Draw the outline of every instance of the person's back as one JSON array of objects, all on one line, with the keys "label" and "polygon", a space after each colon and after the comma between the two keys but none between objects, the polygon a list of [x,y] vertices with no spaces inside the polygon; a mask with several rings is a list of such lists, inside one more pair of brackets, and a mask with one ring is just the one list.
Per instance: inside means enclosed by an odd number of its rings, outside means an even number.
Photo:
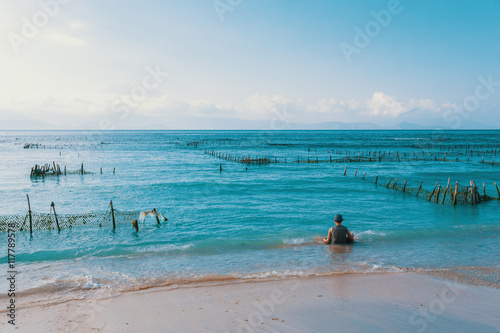
[{"label": "person's back", "polygon": [[344,244],[348,243],[347,227],[346,227],[342,225],[335,225],[333,228],[333,236],[332,243],[335,244]]}]

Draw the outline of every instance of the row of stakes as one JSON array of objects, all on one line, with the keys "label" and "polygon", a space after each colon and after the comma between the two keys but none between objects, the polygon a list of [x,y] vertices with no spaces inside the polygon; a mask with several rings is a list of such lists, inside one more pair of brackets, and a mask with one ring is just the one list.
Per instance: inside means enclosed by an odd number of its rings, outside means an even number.
[{"label": "row of stakes", "polygon": [[[27,193],[28,209],[29,220],[30,234],[33,234],[32,209],[31,211],[30,200],[29,196]],[[59,223],[59,222],[56,211],[54,202],[51,202],[51,209],[53,212],[58,232],[62,231],[61,230]],[[112,220],[113,230],[117,229],[116,228],[116,223],[113,205],[112,201],[110,201],[110,204]],[[132,224],[136,231],[137,232],[139,232],[138,220],[132,220]],[[160,224],[160,220],[158,214],[155,215],[157,223],[159,226]],[[165,218],[166,222],[168,219]]]},{"label": "row of stakes", "polygon": [[[51,165],[50,163],[43,165],[36,165],[31,168],[30,177],[36,177],[40,176],[42,177],[54,175],[58,176],[61,175],[67,175],[67,170],[66,166],[62,167],[54,162],[53,161]],[[81,174],[82,175],[92,173],[84,170],[84,165],[82,162],[80,169],[73,173]],[[103,174],[103,169],[101,166],[100,170],[100,174]],[[115,174],[116,168],[113,168],[113,174]]]},{"label": "row of stakes", "polygon": [[[467,184],[464,198],[466,203],[468,203],[468,197],[470,194],[470,201],[471,205],[478,204],[480,200],[480,196],[475,181],[471,180],[470,183],[470,188]],[[441,190],[441,186],[437,181],[428,199],[429,203],[431,200],[435,193],[436,194],[434,202],[437,203],[439,202],[439,197]],[[453,203],[454,207],[457,203],[458,189],[458,180],[455,185],[455,191],[449,191],[453,198]],[[449,190],[453,190],[450,186],[450,178],[448,178],[448,183],[445,189],[443,196],[442,203],[444,204],[446,199],[446,195]],[[500,191],[498,187],[496,182],[494,182],[498,197],[496,200],[500,200]],[[423,181],[421,181],[419,187],[417,191],[416,195],[417,197],[422,189]],[[486,187],[484,182],[483,185],[483,198],[486,198]],[[397,177],[392,185],[392,189],[395,189],[398,179]],[[404,192],[406,192],[406,188],[407,180],[405,180],[402,190]],[[345,166],[343,175],[347,177],[347,166]],[[391,185],[392,179],[386,185],[387,189]],[[378,184],[378,175],[375,179],[375,184]],[[361,179],[365,179],[366,173],[365,171]],[[357,176],[357,170],[356,168],[354,176]]]},{"label": "row of stakes", "polygon": [[[345,156],[334,158],[330,155],[328,160],[319,160],[318,154],[316,153],[315,158],[311,159],[310,154],[307,154],[307,160],[300,160],[300,154],[297,154],[297,160],[292,162],[300,163],[339,162],[349,162],[352,160],[365,158],[364,162],[380,162],[385,158],[393,158],[401,162],[401,159],[410,158],[413,160],[419,160],[420,153],[416,152],[411,153],[387,152],[376,151],[360,152],[356,154],[352,154],[348,151],[345,151]],[[287,163],[287,155],[284,156],[284,162],[279,161],[276,157],[272,158],[264,157],[262,158],[242,157],[231,154],[205,149],[203,153],[228,161],[247,164],[256,164],[263,165],[273,163]],[[442,154],[442,158],[439,158],[440,154],[441,153],[433,154],[422,152],[422,157],[425,162],[425,154],[432,156],[434,161],[440,161],[447,162],[452,160],[446,158],[448,153]],[[481,162],[494,165],[498,164],[494,159],[491,161],[485,161],[483,155]],[[331,151],[339,155],[344,153],[343,151]],[[467,155],[467,162],[470,162],[471,155]],[[459,162],[458,156],[456,157],[454,162]],[[326,153],[330,153],[329,149]]]}]

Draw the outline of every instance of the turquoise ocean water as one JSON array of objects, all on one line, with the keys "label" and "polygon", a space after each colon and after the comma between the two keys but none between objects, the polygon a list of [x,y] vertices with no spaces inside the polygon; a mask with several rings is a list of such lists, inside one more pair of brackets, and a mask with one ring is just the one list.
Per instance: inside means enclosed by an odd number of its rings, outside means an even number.
[{"label": "turquoise ocean water", "polygon": [[[408,186],[417,187],[421,180],[426,190],[432,190],[436,181],[445,186],[449,178],[464,185],[473,180],[490,195],[497,195],[493,183],[500,183],[500,166],[480,163],[484,150],[500,149],[500,131],[129,131],[103,132],[61,131],[53,132],[0,132],[0,215],[27,214],[26,194],[30,195],[32,211],[49,214],[51,201],[56,204],[58,214],[73,214],[107,210],[111,199],[117,210],[138,211],[155,208],[170,219],[158,227],[154,218],[148,217],[137,234],[130,225],[119,225],[115,232],[107,228],[76,227],[58,232],[54,230],[35,231],[31,237],[28,231],[18,231],[16,236],[18,287],[24,294],[48,299],[55,296],[74,298],[90,293],[108,295],[131,289],[200,281],[318,275],[351,272],[396,271],[408,269],[450,268],[464,266],[497,266],[500,261],[500,201],[491,201],[475,205],[443,205],[374,184],[375,175],[385,182],[390,178],[407,179]],[[389,152],[393,154],[428,154],[426,161],[396,161],[335,163],[291,163],[298,159],[325,160],[375,151]],[[317,236],[325,237],[335,213],[343,213],[344,223],[360,240],[353,246],[325,246],[316,241]],[[30,179],[30,167],[53,161],[76,171],[82,163],[91,174]],[[249,165],[222,160],[204,153],[205,149],[241,156],[276,158],[280,162],[266,165]],[[433,161],[430,154],[450,151],[447,162]],[[0,255],[2,262],[7,262],[7,234],[2,232],[4,248]],[[46,147],[37,149],[23,149],[25,143],[38,143]],[[7,269],[0,271],[0,279],[5,280]],[[466,146],[475,149],[470,158]],[[484,160],[492,160],[495,156],[490,153]],[[199,146],[186,144],[200,140]],[[346,165],[348,176],[342,176]]]}]

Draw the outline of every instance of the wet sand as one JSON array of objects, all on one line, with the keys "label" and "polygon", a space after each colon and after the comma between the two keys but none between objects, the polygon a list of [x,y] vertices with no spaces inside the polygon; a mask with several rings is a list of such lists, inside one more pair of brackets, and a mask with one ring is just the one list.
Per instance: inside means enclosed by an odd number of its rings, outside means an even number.
[{"label": "wet sand", "polygon": [[[172,290],[161,288],[126,293],[113,298],[98,300],[89,299],[72,301],[43,307],[18,308],[18,330],[6,323],[4,311],[0,328],[1,332],[318,332],[322,331],[365,332],[468,332],[500,332],[500,289],[464,283],[434,276],[411,273],[378,273],[374,274],[349,274],[327,277],[292,278],[276,281],[226,283],[219,285],[188,285]],[[20,302],[29,302],[20,298]]]},{"label": "wet sand", "polygon": [[424,271],[420,271],[424,274],[428,274],[443,278],[446,278],[451,280],[458,281],[470,284],[477,286],[478,285],[494,288],[500,288],[500,267],[456,267],[458,268],[446,269],[436,269]]}]

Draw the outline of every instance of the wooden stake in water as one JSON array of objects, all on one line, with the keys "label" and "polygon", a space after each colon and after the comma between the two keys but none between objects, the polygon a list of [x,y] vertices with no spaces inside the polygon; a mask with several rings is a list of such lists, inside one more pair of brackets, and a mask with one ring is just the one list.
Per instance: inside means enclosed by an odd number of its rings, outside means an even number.
[{"label": "wooden stake in water", "polygon": [[51,206],[53,210],[56,222],[57,227],[59,232],[60,232],[60,227],[58,221],[57,215],[55,209],[55,205],[53,201],[51,204]]},{"label": "wooden stake in water", "polygon": [[435,185],[435,186],[430,196],[429,195],[428,201],[431,201],[432,198],[438,185],[437,181]]},{"label": "wooden stake in water", "polygon": [[423,180],[422,182],[421,180],[420,184],[419,188],[418,188],[416,196],[418,196],[419,193],[422,187]]},{"label": "wooden stake in water", "polygon": [[450,183],[450,177],[448,180],[447,186],[444,192],[442,203],[443,205],[445,202],[446,196],[448,189],[449,191]]},{"label": "wooden stake in water", "polygon": [[453,204],[455,206],[457,202],[458,188],[458,180],[456,183],[454,195]]},{"label": "wooden stake in water", "polygon": [[440,192],[441,188],[441,184],[440,186],[439,184],[438,189],[436,194],[435,203],[438,203],[439,199]]},{"label": "wooden stake in water", "polygon": [[345,165],[344,174],[342,175],[346,176],[347,165],[346,167]]},{"label": "wooden stake in water", "polygon": [[31,211],[29,195],[27,194],[28,205],[29,211],[28,210],[29,215],[30,229],[30,234],[32,234],[32,211]]},{"label": "wooden stake in water", "polygon": [[470,183],[470,191],[471,205],[474,205],[473,188],[473,184],[471,180]]},{"label": "wooden stake in water", "polygon": [[476,204],[480,203],[479,202],[479,197],[477,188],[476,184],[474,180],[472,180],[472,183],[474,188],[473,193],[473,197]]},{"label": "wooden stake in water", "polygon": [[498,196],[498,200],[500,200],[500,191],[499,190],[496,182],[494,182],[495,187],[497,191]]},{"label": "wooden stake in water", "polygon": [[114,210],[112,201],[110,201],[110,204],[112,217],[113,231],[116,227],[115,220]]}]

